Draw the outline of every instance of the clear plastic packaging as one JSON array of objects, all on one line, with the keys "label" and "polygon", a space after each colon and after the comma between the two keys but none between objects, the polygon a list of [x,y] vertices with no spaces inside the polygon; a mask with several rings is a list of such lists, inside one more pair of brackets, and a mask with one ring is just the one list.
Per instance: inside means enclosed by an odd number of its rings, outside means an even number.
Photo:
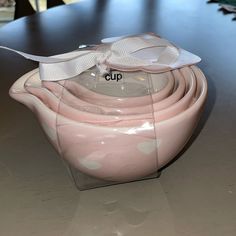
[{"label": "clear plastic packaging", "polygon": [[[80,189],[84,189],[85,184],[95,188],[98,185],[105,185],[136,180],[152,176],[157,176],[158,165],[156,136],[155,127],[155,121],[153,107],[154,100],[160,99],[159,92],[163,93],[162,98],[171,93],[174,88],[172,81],[172,86],[167,87],[170,78],[165,74],[155,74],[154,88],[152,78],[149,74],[142,72],[129,72],[111,71],[109,74],[101,75],[95,67],[70,80],[61,81],[57,84],[52,82],[43,82],[44,86],[57,98],[58,104],[56,123],[58,139],[61,154],[68,163],[77,185]],[[89,177],[89,184],[84,183]]]}]

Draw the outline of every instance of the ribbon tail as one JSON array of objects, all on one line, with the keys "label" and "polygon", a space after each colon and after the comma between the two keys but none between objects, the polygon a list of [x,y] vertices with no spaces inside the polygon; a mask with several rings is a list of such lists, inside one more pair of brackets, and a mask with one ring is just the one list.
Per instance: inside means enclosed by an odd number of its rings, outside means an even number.
[{"label": "ribbon tail", "polygon": [[52,81],[64,80],[67,79],[72,78],[80,74],[96,65],[96,59],[99,54],[100,56],[100,53],[96,52],[92,53],[86,54],[85,55],[68,60],[55,63],[44,63],[40,62],[39,66],[40,76],[41,80]]},{"label": "ribbon tail", "polygon": [[1,49],[5,49],[6,50],[11,51],[20,55],[27,59],[38,62],[47,63],[54,63],[62,61],[65,61],[65,59],[55,58],[51,57],[39,56],[26,53],[13,49],[3,46],[0,46]]},{"label": "ribbon tail", "polygon": [[63,54],[53,56],[49,57],[43,56],[39,56],[26,53],[13,49],[4,46],[0,46],[0,48],[6,50],[11,51],[22,56],[27,59],[37,62],[39,62],[39,71],[41,80],[54,81],[62,80],[71,78],[75,76],[96,65],[96,57],[102,54],[99,52],[88,50],[79,51],[75,51]]}]

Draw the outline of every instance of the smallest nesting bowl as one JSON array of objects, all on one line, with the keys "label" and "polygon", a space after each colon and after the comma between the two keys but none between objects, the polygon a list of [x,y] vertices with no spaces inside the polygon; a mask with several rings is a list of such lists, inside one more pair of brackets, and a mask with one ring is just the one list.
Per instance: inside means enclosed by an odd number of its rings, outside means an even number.
[{"label": "smallest nesting bowl", "polygon": [[82,100],[94,105],[98,105],[107,107],[120,108],[129,108],[150,105],[150,102],[154,103],[162,100],[172,94],[175,84],[175,82],[171,73],[172,72],[168,72],[157,74],[150,74],[143,72],[118,72],[123,74],[123,78],[120,82],[114,81],[106,81],[103,76],[99,76],[96,67],[93,70],[85,72],[80,75],[74,79],[59,82],[69,91],[77,97],[78,97]]}]

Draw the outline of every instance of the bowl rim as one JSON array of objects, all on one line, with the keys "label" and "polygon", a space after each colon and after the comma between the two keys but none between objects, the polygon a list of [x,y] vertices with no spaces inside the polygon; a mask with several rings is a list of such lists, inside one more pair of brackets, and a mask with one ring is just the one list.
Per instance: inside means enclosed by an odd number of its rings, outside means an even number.
[{"label": "bowl rim", "polygon": [[[110,130],[115,128],[121,131],[136,127],[140,127],[140,125],[120,127],[108,126],[103,126],[89,123],[77,122],[72,120],[57,113],[56,113],[46,106],[40,99],[26,91],[22,82],[25,82],[28,77],[33,75],[36,71],[37,73],[38,68],[37,68],[23,75],[18,79],[15,82],[11,87],[9,91],[9,95],[17,100],[16,96],[25,96],[30,98],[33,102],[33,106],[37,107],[38,106],[42,107],[45,111],[46,113],[46,110],[57,117],[61,117],[64,121],[63,125],[64,124],[71,125],[80,125],[85,127],[89,127],[99,129],[106,130]],[[188,116],[195,111],[199,110],[202,105],[203,105],[207,95],[207,83],[206,78],[201,70],[196,66],[190,66],[194,73],[196,78],[202,83],[200,94],[194,104],[193,104],[188,108],[182,112],[168,119],[160,121],[161,122],[153,122],[154,125],[165,125],[169,123],[174,123],[178,122]],[[56,126],[58,125],[60,124],[56,124]]]},{"label": "bowl rim", "polygon": [[[172,107],[172,106],[177,103],[174,102],[168,107],[162,109],[157,111],[153,110],[153,104],[148,104],[149,107],[150,105],[150,111],[146,113],[130,114],[119,114],[115,115],[105,114],[93,113],[86,111],[81,110],[67,104],[46,88],[42,87],[37,87],[37,89],[42,90],[44,94],[45,92],[47,97],[49,95],[52,99],[57,98],[59,102],[58,103],[58,112],[60,112],[59,109],[60,109],[60,105],[64,105],[70,109],[74,112],[78,112],[88,117],[88,118],[86,118],[85,122],[98,124],[99,123],[103,124],[119,120],[122,121],[122,119],[127,120],[133,120],[138,119],[138,120],[147,118],[151,118],[161,113],[162,115],[162,110],[166,111],[167,109]],[[180,74],[180,75],[177,79],[178,83],[178,87],[172,95],[161,101],[173,99],[173,96],[180,95],[181,99],[177,100],[177,102],[182,100],[182,93],[183,95],[186,88],[186,79]],[[30,89],[27,85],[28,80],[33,77],[31,76],[26,79],[26,80],[24,88],[31,94],[37,97],[37,96],[31,93],[27,88]],[[189,91],[190,90],[193,83],[193,79],[190,79],[190,86]],[[78,122],[84,122],[81,120],[74,120],[73,118],[67,117],[68,118]],[[105,122],[102,122],[98,119],[101,119],[104,118]],[[187,92],[184,96],[190,93],[188,90]],[[80,100],[80,98],[76,97],[72,94],[75,98]],[[91,119],[92,116],[92,119],[90,122],[89,117]],[[157,107],[159,102],[156,103]],[[61,85],[57,83],[57,85],[61,86]],[[54,110],[55,114],[57,111]],[[34,76],[36,73],[32,75]],[[62,93],[63,95],[63,91],[62,89]],[[175,78],[174,75],[173,78]]]}]

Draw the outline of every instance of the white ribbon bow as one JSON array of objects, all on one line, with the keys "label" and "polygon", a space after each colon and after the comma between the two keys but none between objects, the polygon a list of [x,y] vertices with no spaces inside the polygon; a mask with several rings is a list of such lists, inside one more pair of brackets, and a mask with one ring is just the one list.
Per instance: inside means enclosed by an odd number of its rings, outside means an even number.
[{"label": "white ribbon bow", "polygon": [[6,49],[17,53],[28,59],[39,62],[39,71],[41,80],[54,81],[68,79],[78,75],[92,67],[97,66],[101,74],[108,73],[111,68],[123,71],[134,71],[141,70],[149,72],[157,73],[189,65],[194,64],[200,61],[199,57],[175,46],[166,40],[159,37],[153,34],[142,34],[144,35],[121,37],[110,43],[105,43],[98,46],[92,50],[80,50],[49,57],[37,56],[29,54],[1,46],[0,48]]}]

